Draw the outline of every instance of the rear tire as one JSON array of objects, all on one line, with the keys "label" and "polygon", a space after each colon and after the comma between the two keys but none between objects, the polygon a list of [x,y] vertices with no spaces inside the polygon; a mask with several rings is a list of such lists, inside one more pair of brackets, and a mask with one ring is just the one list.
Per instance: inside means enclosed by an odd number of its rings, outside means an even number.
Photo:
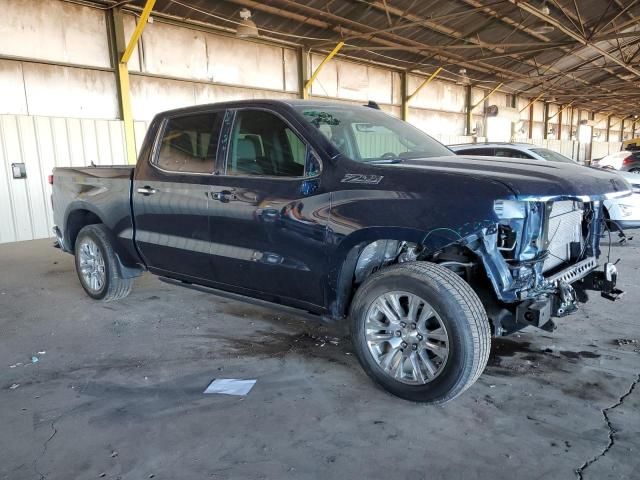
[{"label": "rear tire", "polygon": [[429,262],[412,262],[390,266],[367,278],[355,293],[350,312],[350,328],[356,354],[365,372],[376,382],[392,394],[411,401],[441,404],[452,400],[472,385],[484,370],[489,357],[491,341],[490,325],[484,308],[478,296],[464,280],[448,269]]},{"label": "rear tire", "polygon": [[110,241],[107,228],[100,223],[83,227],[76,238],[75,247],[75,265],[79,280],[84,290],[91,298],[107,302],[124,298],[131,292],[133,279],[121,277],[118,264],[118,260]]}]

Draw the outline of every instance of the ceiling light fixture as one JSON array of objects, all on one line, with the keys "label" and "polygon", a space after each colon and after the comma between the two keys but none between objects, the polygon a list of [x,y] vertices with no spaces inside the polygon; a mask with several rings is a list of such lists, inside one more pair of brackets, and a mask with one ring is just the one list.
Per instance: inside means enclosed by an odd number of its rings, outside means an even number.
[{"label": "ceiling light fixture", "polygon": [[249,9],[243,8],[239,13],[242,20],[239,24],[236,31],[236,36],[243,38],[259,37],[258,29],[255,23],[251,19],[252,14]]},{"label": "ceiling light fixture", "polygon": [[[531,29],[532,31],[539,34],[547,34],[552,32],[556,29],[553,26],[546,23],[540,23],[532,26]],[[550,14],[550,9],[545,2],[540,9],[540,12],[548,17]]]}]

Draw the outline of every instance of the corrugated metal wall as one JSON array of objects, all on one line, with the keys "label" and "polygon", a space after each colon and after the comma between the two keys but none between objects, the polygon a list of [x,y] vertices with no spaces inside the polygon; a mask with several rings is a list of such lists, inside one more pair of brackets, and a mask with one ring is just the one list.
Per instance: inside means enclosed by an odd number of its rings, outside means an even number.
[{"label": "corrugated metal wall", "polygon": [[[122,121],[47,117],[16,115],[0,115],[0,243],[50,237],[52,227],[51,192],[48,177],[54,167],[75,166],[120,164],[126,163]],[[25,163],[27,177],[23,179],[13,179],[11,168],[12,163]],[[136,122],[136,138],[139,146],[147,127],[146,122]]]}]

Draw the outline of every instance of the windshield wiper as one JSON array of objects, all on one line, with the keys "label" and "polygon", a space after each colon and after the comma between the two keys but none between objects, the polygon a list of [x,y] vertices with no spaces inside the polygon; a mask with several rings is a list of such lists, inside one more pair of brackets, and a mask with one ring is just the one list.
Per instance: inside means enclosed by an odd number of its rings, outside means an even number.
[{"label": "windshield wiper", "polygon": [[371,160],[364,162],[366,163],[379,164],[394,164],[401,163],[405,160],[398,158],[389,158],[387,159],[383,158],[381,159]]},{"label": "windshield wiper", "polygon": [[406,152],[399,154],[399,158],[400,157],[404,159],[412,159],[429,158],[433,156],[431,153],[427,152],[414,151],[412,152]]}]

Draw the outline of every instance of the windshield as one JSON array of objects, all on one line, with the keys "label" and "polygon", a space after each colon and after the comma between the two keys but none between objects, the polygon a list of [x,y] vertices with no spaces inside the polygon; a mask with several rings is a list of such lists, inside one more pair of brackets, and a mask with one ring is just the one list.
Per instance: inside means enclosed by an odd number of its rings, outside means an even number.
[{"label": "windshield", "polygon": [[551,150],[543,148],[535,148],[530,150],[537,154],[545,159],[545,160],[559,162],[570,163],[574,164],[576,162],[569,158],[565,156]]},{"label": "windshield", "polygon": [[347,157],[360,162],[383,161],[393,162],[408,158],[422,158],[454,155],[454,153],[434,139],[411,125],[375,109],[357,108],[346,106],[305,106],[295,107],[305,120],[321,132]]}]

